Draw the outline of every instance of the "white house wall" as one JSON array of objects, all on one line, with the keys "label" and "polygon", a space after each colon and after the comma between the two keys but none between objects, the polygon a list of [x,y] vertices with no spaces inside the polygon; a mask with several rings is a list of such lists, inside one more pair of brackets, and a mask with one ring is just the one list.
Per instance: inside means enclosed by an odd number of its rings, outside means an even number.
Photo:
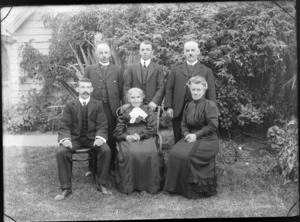
[{"label": "white house wall", "polygon": [[23,74],[20,68],[20,63],[22,59],[22,49],[25,45],[26,42],[30,42],[31,45],[44,55],[48,54],[50,42],[49,41],[51,37],[51,32],[49,29],[45,29],[41,17],[41,13],[37,12],[31,14],[11,36],[17,42],[8,44],[8,52],[10,72],[10,90],[9,94],[10,98],[10,103],[11,105],[19,103],[23,96],[26,98],[30,89],[40,90],[43,84],[39,82],[34,82],[31,80],[26,81],[24,84],[21,84],[19,79]]}]

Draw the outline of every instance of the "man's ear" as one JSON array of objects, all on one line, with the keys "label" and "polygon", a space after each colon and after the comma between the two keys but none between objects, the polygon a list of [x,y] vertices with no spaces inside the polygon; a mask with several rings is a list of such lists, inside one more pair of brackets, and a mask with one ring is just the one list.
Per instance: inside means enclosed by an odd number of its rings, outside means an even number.
[{"label": "man's ear", "polygon": [[79,92],[79,86],[77,84],[75,87],[75,90],[78,94]]},{"label": "man's ear", "polygon": [[92,93],[94,88],[92,87],[91,86],[90,93]]}]

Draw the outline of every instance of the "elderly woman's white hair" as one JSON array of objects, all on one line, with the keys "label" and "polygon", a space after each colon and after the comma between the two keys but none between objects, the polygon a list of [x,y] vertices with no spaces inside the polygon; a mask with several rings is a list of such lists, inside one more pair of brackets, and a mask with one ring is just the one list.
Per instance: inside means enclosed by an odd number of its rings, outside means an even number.
[{"label": "elderly woman's white hair", "polygon": [[198,76],[194,76],[189,79],[187,83],[187,87],[188,85],[189,89],[192,83],[197,84],[201,84],[204,89],[207,90],[208,86],[206,79],[202,77],[197,75]]},{"label": "elderly woman's white hair", "polygon": [[133,92],[138,92],[139,94],[140,95],[141,95],[144,100],[145,96],[145,95],[142,89],[138,88],[130,88],[127,92],[127,94],[126,94],[128,101],[130,97]]}]

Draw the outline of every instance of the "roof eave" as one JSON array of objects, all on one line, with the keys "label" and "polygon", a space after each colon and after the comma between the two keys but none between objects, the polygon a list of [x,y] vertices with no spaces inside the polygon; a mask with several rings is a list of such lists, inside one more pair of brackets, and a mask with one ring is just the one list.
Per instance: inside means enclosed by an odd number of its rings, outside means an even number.
[{"label": "roof eave", "polygon": [[16,17],[8,26],[6,30],[9,34],[13,34],[23,23],[36,9],[36,7],[30,7],[28,8],[21,13],[17,16]]}]

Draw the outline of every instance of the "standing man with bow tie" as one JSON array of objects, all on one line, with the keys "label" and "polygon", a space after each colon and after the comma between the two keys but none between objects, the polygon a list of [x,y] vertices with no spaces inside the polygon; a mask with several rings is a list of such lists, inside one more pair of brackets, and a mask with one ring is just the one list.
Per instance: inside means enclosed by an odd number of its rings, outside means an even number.
[{"label": "standing man with bow tie", "polygon": [[[94,89],[91,95],[91,97],[98,100],[102,102],[104,109],[105,114],[107,118],[108,126],[108,140],[107,142],[112,152],[112,163],[111,170],[114,170],[114,165],[116,153],[116,146],[115,142],[113,138],[113,131],[116,126],[116,119],[117,121],[116,111],[121,105],[122,98],[123,76],[121,69],[115,65],[109,62],[111,55],[110,47],[107,42],[102,42],[97,45],[96,54],[99,60],[98,64],[87,66],[84,73],[84,77],[90,79],[92,83]],[[86,175],[90,175],[89,171]]]},{"label": "standing man with bow tie", "polygon": [[211,69],[202,64],[198,60],[198,56],[200,52],[198,45],[195,41],[189,41],[184,44],[184,55],[186,58],[186,62],[173,68],[167,80],[165,97],[164,108],[167,109],[167,114],[172,118],[173,130],[176,144],[181,138],[181,122],[184,108],[186,103],[192,100],[191,94],[186,84],[190,78],[197,75],[201,76],[205,78],[208,84],[208,88],[206,91],[205,98],[212,101],[216,102],[216,97],[214,77],[212,73]]},{"label": "standing man with bow tie", "polygon": [[162,67],[158,64],[154,62],[151,58],[153,51],[152,45],[150,41],[143,41],[140,45],[140,49],[139,53],[141,57],[140,61],[133,64],[129,66],[125,75],[124,85],[123,90],[123,101],[125,105],[129,103],[126,97],[127,92],[130,88],[134,88],[136,87],[142,89],[145,94],[144,104],[147,104],[153,110],[155,110],[157,106],[161,105],[164,95],[165,86],[164,85],[164,73]]},{"label": "standing man with bow tie", "polygon": [[60,124],[58,132],[58,141],[60,145],[57,150],[57,158],[59,178],[61,185],[62,193],[56,196],[54,200],[63,200],[72,193],[71,172],[71,164],[70,166],[71,153],[80,148],[95,148],[98,155],[96,180],[97,186],[97,190],[106,195],[112,194],[107,186],[110,162],[111,160],[111,153],[110,149],[106,143],[107,137],[107,123],[103,108],[102,103],[90,97],[90,95],[93,90],[90,80],[85,78],[79,81],[78,86],[79,98],[73,100],[67,103],[65,107],[60,120]]}]

